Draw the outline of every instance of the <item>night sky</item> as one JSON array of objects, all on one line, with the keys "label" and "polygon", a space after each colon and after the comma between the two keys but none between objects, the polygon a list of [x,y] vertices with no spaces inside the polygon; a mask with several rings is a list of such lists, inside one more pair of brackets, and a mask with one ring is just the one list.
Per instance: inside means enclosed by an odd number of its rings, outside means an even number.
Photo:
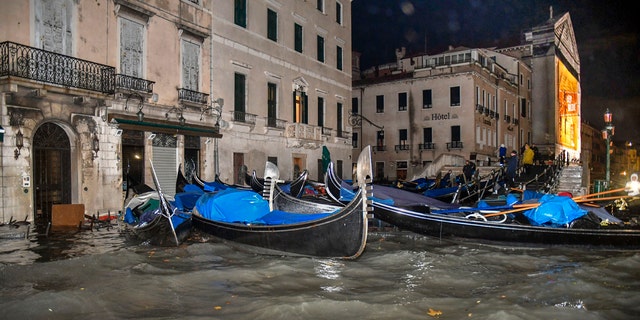
[{"label": "night sky", "polygon": [[607,107],[614,113],[615,136],[613,140],[633,141],[635,145],[640,145],[640,24],[634,10],[629,7],[629,2],[615,1],[535,0],[531,1],[477,0],[354,0],[352,4],[353,50],[361,53],[361,70],[372,66],[395,61],[395,49],[405,46],[408,54],[425,52],[429,54],[436,54],[446,50],[450,46],[462,46],[472,48],[508,47],[520,44],[522,32],[543,23],[549,18],[551,5],[555,16],[569,12],[575,33],[581,64],[582,117],[598,130],[604,128],[602,115]]}]

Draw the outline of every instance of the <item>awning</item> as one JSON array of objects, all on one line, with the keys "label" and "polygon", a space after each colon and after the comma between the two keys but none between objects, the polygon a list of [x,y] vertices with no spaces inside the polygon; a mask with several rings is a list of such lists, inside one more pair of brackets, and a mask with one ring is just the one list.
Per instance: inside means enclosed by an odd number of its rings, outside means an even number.
[{"label": "awning", "polygon": [[109,114],[108,119],[109,123],[117,123],[119,129],[121,129],[145,131],[157,133],[176,134],[207,137],[222,138],[222,134],[220,134],[218,130],[211,127],[186,123],[184,126],[177,123],[164,120],[152,119],[145,119],[139,122],[137,117],[133,116],[118,114]]}]

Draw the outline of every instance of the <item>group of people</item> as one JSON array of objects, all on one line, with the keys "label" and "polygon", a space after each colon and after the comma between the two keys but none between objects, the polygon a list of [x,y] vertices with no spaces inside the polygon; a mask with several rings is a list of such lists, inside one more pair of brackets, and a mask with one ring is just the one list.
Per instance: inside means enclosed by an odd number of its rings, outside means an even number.
[{"label": "group of people", "polygon": [[501,165],[504,165],[506,160],[506,169],[505,173],[506,177],[506,184],[510,187],[514,186],[514,181],[518,167],[522,165],[524,175],[525,174],[531,173],[532,167],[537,159],[538,155],[537,147],[534,145],[529,145],[529,143],[525,143],[521,150],[522,157],[523,158],[519,159],[518,154],[516,150],[512,150],[509,158],[507,159],[505,158],[506,154],[506,148],[503,143],[499,150],[500,161]]}]

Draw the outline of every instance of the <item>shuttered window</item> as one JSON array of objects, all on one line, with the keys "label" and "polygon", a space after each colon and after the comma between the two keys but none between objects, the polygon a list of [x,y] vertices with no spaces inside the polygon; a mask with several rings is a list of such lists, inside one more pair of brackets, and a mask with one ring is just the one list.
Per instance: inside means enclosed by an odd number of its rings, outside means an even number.
[{"label": "shuttered window", "polygon": [[199,91],[199,65],[200,45],[190,41],[183,39],[182,42],[182,67],[183,77],[182,75],[183,88],[195,91]]},{"label": "shuttered window", "polygon": [[143,48],[144,44],[143,41],[144,25],[138,22],[122,17],[120,19],[120,73],[133,77],[142,78],[143,66]]}]

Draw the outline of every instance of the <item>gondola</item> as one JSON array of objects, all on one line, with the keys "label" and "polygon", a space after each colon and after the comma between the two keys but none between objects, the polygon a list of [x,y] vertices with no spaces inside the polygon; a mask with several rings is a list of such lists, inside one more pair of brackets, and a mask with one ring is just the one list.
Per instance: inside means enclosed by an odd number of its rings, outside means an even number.
[{"label": "gondola", "polygon": [[[291,181],[285,182],[278,182],[279,186],[287,193],[297,198],[301,198],[308,176],[308,172],[305,168],[300,174],[297,178]],[[257,171],[253,170],[252,174],[246,176],[246,182],[255,192],[260,193],[264,192],[264,178],[258,178],[256,172]],[[276,165],[268,161],[264,171],[266,172],[277,170]]]},{"label": "gondola", "polygon": [[[429,236],[492,243],[514,243],[526,246],[552,245],[579,246],[620,249],[640,249],[640,226],[628,223],[608,213],[606,209],[596,204],[598,198],[588,197],[574,199],[564,196],[524,191],[521,195],[510,194],[503,205],[490,206],[480,201],[475,207],[455,206],[432,199],[424,202],[402,190],[387,190],[386,195],[376,191],[380,187],[374,184],[372,201],[374,217],[401,229]],[[349,193],[349,185],[342,184],[330,167],[327,173],[327,191],[332,198],[342,201],[339,190]],[[555,221],[556,217],[566,217],[565,221]]]},{"label": "gondola", "polygon": [[360,154],[358,161],[358,174],[360,187],[353,200],[344,206],[313,203],[293,197],[282,190],[277,183],[278,174],[277,170],[270,172],[275,166],[265,171],[265,190],[268,190],[268,200],[256,192],[230,189],[213,194],[206,194],[200,198],[193,211],[193,224],[195,229],[233,244],[239,244],[256,252],[270,254],[332,258],[355,259],[361,255],[366,246],[368,222],[367,185],[372,180],[370,146]]},{"label": "gondola", "polygon": [[[124,226],[123,232],[128,239],[156,246],[177,246],[184,242],[191,232],[192,221],[190,212],[180,207],[179,203],[186,203],[194,197],[184,197],[184,192],[177,192],[175,197],[169,197],[163,193],[158,182],[153,164],[151,163],[153,178],[156,189],[154,190],[149,186],[138,184],[132,187],[132,191],[140,189],[141,193],[127,191],[128,196],[125,202],[124,213],[119,221]],[[180,177],[182,173],[179,169],[176,187],[179,188],[182,182]]]}]

